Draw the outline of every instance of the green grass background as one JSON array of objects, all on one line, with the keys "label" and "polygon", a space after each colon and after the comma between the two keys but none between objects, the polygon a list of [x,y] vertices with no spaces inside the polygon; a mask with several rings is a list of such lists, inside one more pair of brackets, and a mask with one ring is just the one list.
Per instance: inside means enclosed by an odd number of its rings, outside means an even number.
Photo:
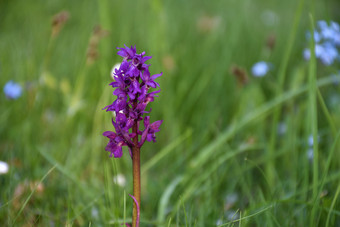
[{"label": "green grass background", "polygon": [[[161,86],[162,92],[152,105],[151,121],[164,119],[156,143],[146,143],[142,149],[142,187],[141,226],[340,226],[340,169],[339,137],[340,115],[340,90],[331,74],[339,74],[339,63],[326,68],[313,58],[308,62],[303,60],[302,50],[310,45],[304,35],[319,19],[339,21],[340,4],[336,1],[309,1],[305,0],[269,1],[262,0],[194,1],[167,0],[115,1],[104,0],[98,1],[18,1],[0,1],[0,84],[2,88],[9,79],[18,82],[24,87],[23,95],[18,100],[7,100],[3,92],[0,97],[0,159],[10,165],[10,173],[0,176],[0,226],[119,226],[124,221],[131,221],[132,199],[127,195],[132,193],[132,173],[131,160],[126,150],[122,159],[110,159],[104,149],[108,140],[101,133],[112,129],[111,114],[100,109],[113,102],[110,72],[113,65],[122,59],[116,55],[116,47],[136,45],[137,51],[152,55],[150,71],[154,74],[164,72],[163,76],[157,79]],[[93,64],[86,64],[86,54],[93,28],[97,25],[109,31],[109,35],[101,39],[98,46],[99,56]],[[71,16],[56,38],[50,39],[52,16],[65,9]],[[261,60],[273,63],[272,71],[262,79],[250,76],[251,65]],[[236,64],[249,72],[249,84],[240,87],[229,69]],[[215,18],[218,26],[202,31],[198,26],[202,18]],[[112,178],[120,172],[127,180],[125,188],[113,183]],[[314,159],[307,158],[309,135],[314,135]],[[273,25],[266,25],[262,15],[270,10],[275,16]],[[271,51],[265,45],[269,35],[276,37],[275,48]],[[287,128],[285,134],[278,134],[278,127],[284,124]],[[43,183],[43,190],[34,187],[33,182]],[[174,64],[172,68],[165,64],[166,59],[172,59]],[[236,195],[236,201],[229,200]]]}]

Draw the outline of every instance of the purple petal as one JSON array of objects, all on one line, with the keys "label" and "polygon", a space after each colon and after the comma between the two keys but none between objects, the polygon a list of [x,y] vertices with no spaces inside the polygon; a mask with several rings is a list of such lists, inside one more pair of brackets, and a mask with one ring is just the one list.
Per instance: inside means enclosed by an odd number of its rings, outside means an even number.
[{"label": "purple petal", "polygon": [[118,112],[117,114],[116,112],[116,121],[121,123],[125,123],[127,120],[126,116],[123,114]]},{"label": "purple petal", "polygon": [[149,70],[144,70],[144,71],[141,75],[142,80],[144,81],[148,81],[150,78],[150,74]]},{"label": "purple petal", "polygon": [[163,121],[164,120],[161,120],[153,122],[150,126],[151,129],[155,131],[159,131],[159,128]]},{"label": "purple petal", "polygon": [[158,85],[159,87],[159,84],[153,81],[150,81],[145,84],[151,87],[154,88],[156,88]]},{"label": "purple petal", "polygon": [[116,146],[116,148],[113,152],[115,158],[120,158],[122,155],[122,147],[120,146]]},{"label": "purple petal", "polygon": [[115,105],[114,104],[110,104],[112,105],[109,105],[103,108],[102,110],[105,110],[106,108],[106,111],[113,111],[115,109]]},{"label": "purple petal", "polygon": [[111,85],[113,87],[119,87],[119,83],[115,81],[113,82],[112,82],[108,85]]},{"label": "purple petal", "polygon": [[143,63],[152,58],[152,56],[147,56],[143,57],[141,62]]},{"label": "purple petal", "polygon": [[114,90],[113,95],[119,96],[123,97],[121,96],[126,96],[126,95],[125,91],[120,89],[121,88],[118,88]]},{"label": "purple petal", "polygon": [[136,48],[131,46],[131,48],[128,48],[124,43],[125,48],[120,48],[118,47],[116,48],[120,50],[116,53],[126,59],[132,59],[132,58],[136,53]]},{"label": "purple petal", "polygon": [[137,80],[135,80],[132,82],[134,90],[137,92],[141,93],[140,85]]},{"label": "purple petal", "polygon": [[150,116],[145,116],[144,119],[144,127],[147,128],[149,127],[150,121]]},{"label": "purple petal", "polygon": [[161,72],[160,74],[156,74],[151,77],[153,80],[157,78],[158,77],[162,76],[163,73]]},{"label": "purple petal", "polygon": [[147,137],[149,129],[149,127],[145,128],[145,129],[142,134],[141,139],[139,143],[139,147],[141,147],[144,143]]},{"label": "purple petal", "polygon": [[140,210],[138,202],[135,198],[135,197],[129,194],[129,195],[134,201],[136,205],[137,209],[137,214],[136,223],[136,227],[139,227],[140,211]]},{"label": "purple petal", "polygon": [[145,139],[149,142],[153,141],[154,143],[155,141],[155,140],[153,136],[153,134],[148,133],[147,135],[147,139]]},{"label": "purple petal", "polygon": [[129,67],[130,63],[128,61],[124,60],[121,64],[120,66],[120,70],[124,72],[126,72],[126,71]]},{"label": "purple petal", "polygon": [[115,133],[111,131],[105,131],[103,134],[103,136],[105,136],[111,139],[113,139],[117,136],[116,133]]}]

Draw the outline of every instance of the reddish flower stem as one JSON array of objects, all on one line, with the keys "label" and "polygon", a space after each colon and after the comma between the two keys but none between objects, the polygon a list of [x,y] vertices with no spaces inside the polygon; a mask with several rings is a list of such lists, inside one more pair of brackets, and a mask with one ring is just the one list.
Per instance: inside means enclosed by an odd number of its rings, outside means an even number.
[{"label": "reddish flower stem", "polygon": [[[136,120],[132,128],[132,132],[136,135],[133,139],[133,143],[134,145],[132,148],[132,155],[133,175],[133,195],[140,207],[141,202],[140,195],[141,188],[140,179],[140,149],[138,145],[138,136],[137,131],[138,129],[137,122]],[[139,227],[136,225],[137,221],[138,209],[136,204],[135,202],[133,206],[133,210],[132,223],[133,227]],[[136,105],[137,103],[138,102],[134,103]]]}]

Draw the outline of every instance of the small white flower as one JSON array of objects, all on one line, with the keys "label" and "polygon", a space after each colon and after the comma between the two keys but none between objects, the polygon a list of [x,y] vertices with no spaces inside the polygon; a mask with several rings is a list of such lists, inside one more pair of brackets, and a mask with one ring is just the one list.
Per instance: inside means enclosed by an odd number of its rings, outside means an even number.
[{"label": "small white flower", "polygon": [[94,219],[98,219],[99,217],[99,212],[97,208],[96,207],[92,207],[91,212],[91,214]]},{"label": "small white flower", "polygon": [[118,174],[113,178],[113,182],[117,184],[122,187],[124,187],[126,184],[126,179],[124,175],[119,173],[120,174]]},{"label": "small white flower", "polygon": [[120,67],[121,63],[117,63],[112,67],[111,72],[111,76],[114,80],[115,75],[114,75],[116,68],[118,70]]},{"label": "small white flower", "polygon": [[226,197],[226,203],[231,204],[233,204],[237,202],[238,200],[238,194],[234,193],[230,193],[232,194],[228,194]]},{"label": "small white flower", "polygon": [[216,222],[216,226],[219,226],[223,224],[223,223],[222,219],[218,219]]},{"label": "small white flower", "polygon": [[230,193],[232,194],[228,194],[225,198],[224,209],[225,211],[230,210],[238,200],[238,194],[234,193]]},{"label": "small white flower", "polygon": [[267,26],[270,27],[272,27],[278,24],[279,22],[279,17],[276,12],[275,12],[271,10],[265,10],[261,15],[262,22]]},{"label": "small white flower", "polygon": [[225,215],[229,221],[234,221],[238,219],[239,219],[240,216],[239,215],[238,211],[232,210],[228,210],[230,211],[225,212]]},{"label": "small white flower", "polygon": [[[116,118],[116,114],[117,116],[116,111],[112,111],[113,113],[114,118]],[[124,110],[120,110],[119,113],[124,114]]]},{"label": "small white flower", "polygon": [[0,174],[6,174],[9,170],[9,166],[6,162],[0,161]]}]

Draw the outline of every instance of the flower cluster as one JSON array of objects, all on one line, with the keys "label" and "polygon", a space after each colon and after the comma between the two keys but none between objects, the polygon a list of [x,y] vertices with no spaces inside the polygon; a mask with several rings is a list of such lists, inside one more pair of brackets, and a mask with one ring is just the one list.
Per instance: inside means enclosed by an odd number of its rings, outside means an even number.
[{"label": "flower cluster", "polygon": [[[335,60],[339,60],[339,53],[337,48],[340,47],[340,28],[339,24],[333,21],[330,22],[330,26],[326,21],[317,21],[317,28],[313,32],[315,43],[315,56],[325,65],[332,65]],[[306,48],[303,53],[306,60],[310,60],[310,50]],[[310,39],[311,35],[310,33],[307,33],[307,39]]]},{"label": "flower cluster", "polygon": [[[149,92],[149,88],[155,88],[160,87],[158,83],[153,81],[163,73],[152,75],[149,73],[149,65],[144,62],[152,58],[149,56],[145,56],[145,51],[140,54],[136,54],[136,48],[134,47],[128,48],[125,44],[125,48],[118,48],[119,50],[117,54],[124,58],[119,67],[115,68],[113,75],[115,81],[109,84],[114,88],[116,88],[112,94],[118,97],[112,104],[105,107],[106,111],[113,111],[115,116],[115,120],[111,120],[116,132],[107,131],[102,134],[110,139],[110,140],[105,149],[110,152],[110,157],[118,158],[122,156],[122,147],[127,146],[131,153],[132,148],[136,146],[140,148],[144,144],[145,140],[155,142],[156,137],[155,133],[159,131],[162,120],[150,123],[150,116],[144,116],[143,118],[144,113],[149,113],[152,111],[146,111],[146,107],[148,103],[153,102],[160,90]],[[144,124],[144,130],[141,130],[141,120]]]}]

